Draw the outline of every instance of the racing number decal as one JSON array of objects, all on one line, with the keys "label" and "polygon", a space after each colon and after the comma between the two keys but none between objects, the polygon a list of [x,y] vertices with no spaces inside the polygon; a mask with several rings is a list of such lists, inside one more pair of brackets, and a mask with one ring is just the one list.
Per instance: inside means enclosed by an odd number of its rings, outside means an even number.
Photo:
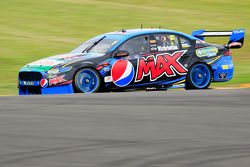
[{"label": "racing number decal", "polygon": [[136,75],[135,82],[140,82],[144,77],[149,75],[150,77],[150,81],[154,81],[156,80],[165,74],[167,77],[171,77],[176,76],[176,73],[180,75],[186,75],[187,73],[187,69],[178,61],[186,52],[186,50],[182,51],[178,51],[173,53],[174,54],[165,53],[163,54],[159,54],[155,56],[151,55],[147,57],[143,57],[140,59],[138,59],[137,66],[137,71]]}]

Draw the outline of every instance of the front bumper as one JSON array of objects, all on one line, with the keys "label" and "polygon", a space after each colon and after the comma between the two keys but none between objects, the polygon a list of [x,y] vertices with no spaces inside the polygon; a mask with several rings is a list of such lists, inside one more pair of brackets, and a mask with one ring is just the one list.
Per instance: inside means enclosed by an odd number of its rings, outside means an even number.
[{"label": "front bumper", "polygon": [[39,87],[41,86],[19,86],[19,95],[31,95],[40,94],[44,95],[49,94],[70,94],[74,93],[73,86],[71,82],[70,84],[68,84],[57,86],[50,87],[44,88]]},{"label": "front bumper", "polygon": [[19,72],[18,83],[19,95],[23,95],[48,94],[69,94],[74,93],[73,85],[72,84],[72,80],[63,79],[65,75],[57,76],[54,78],[48,78],[48,77],[45,72],[35,71],[21,71]]}]

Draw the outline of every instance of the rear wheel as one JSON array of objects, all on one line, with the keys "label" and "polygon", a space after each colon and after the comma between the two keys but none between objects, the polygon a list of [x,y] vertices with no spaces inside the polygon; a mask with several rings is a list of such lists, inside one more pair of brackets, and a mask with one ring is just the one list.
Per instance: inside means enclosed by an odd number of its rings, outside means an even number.
[{"label": "rear wheel", "polygon": [[101,83],[100,77],[97,71],[91,68],[85,68],[81,69],[76,73],[74,83],[77,90],[77,92],[84,93],[90,93],[97,92],[99,90]]},{"label": "rear wheel", "polygon": [[208,88],[211,82],[212,78],[212,74],[210,69],[209,66],[203,63],[199,63],[194,65],[189,69],[188,75],[187,73],[186,85],[186,89],[204,89]]}]

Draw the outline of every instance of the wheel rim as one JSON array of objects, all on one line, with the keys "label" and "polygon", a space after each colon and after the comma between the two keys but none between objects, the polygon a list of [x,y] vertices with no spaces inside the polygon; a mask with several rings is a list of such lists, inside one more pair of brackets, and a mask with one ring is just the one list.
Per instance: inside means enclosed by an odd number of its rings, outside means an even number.
[{"label": "wheel rim", "polygon": [[211,77],[210,71],[206,65],[202,64],[198,64],[194,66],[191,70],[191,80],[194,85],[199,88],[203,88],[207,86],[209,84]]},{"label": "wheel rim", "polygon": [[90,93],[95,91],[96,90],[99,83],[98,77],[96,73],[93,71],[89,69],[85,69],[81,71],[77,74],[76,78],[76,82],[77,86],[82,92],[87,93],[89,92]]}]

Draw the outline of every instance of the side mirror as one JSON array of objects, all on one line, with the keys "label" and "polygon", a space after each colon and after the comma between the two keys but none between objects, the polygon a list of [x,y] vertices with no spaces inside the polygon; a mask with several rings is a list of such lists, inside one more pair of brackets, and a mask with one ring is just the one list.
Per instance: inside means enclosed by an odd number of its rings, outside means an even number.
[{"label": "side mirror", "polygon": [[117,51],[119,52],[115,54],[115,57],[124,57],[129,56],[129,52],[127,51]]}]

